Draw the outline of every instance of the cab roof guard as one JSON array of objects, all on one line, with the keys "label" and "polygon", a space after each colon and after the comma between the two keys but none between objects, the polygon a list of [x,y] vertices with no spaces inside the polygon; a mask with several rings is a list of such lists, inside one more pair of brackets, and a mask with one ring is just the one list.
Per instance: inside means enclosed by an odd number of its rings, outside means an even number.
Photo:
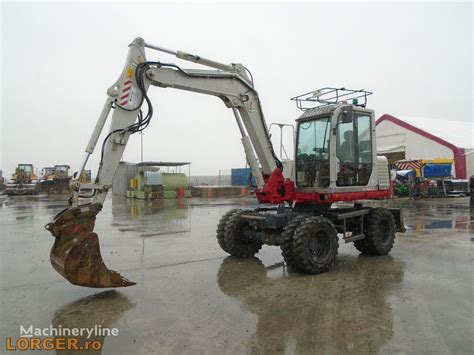
[{"label": "cab roof guard", "polygon": [[300,110],[304,111],[318,107],[337,104],[341,102],[349,102],[356,106],[366,107],[367,103],[367,97],[374,93],[363,89],[356,90],[352,89],[328,87],[323,87],[291,98],[291,100],[295,101],[297,106]]}]

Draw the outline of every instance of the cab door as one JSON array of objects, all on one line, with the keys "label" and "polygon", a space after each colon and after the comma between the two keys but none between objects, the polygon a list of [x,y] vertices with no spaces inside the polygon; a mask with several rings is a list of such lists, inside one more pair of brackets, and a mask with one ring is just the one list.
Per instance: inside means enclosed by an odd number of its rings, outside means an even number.
[{"label": "cab door", "polygon": [[299,190],[311,192],[317,190],[328,188],[330,184],[330,153],[331,131],[331,118],[328,114],[299,122],[297,132],[297,138],[295,155],[296,185]]},{"label": "cab door", "polygon": [[343,114],[338,117],[335,131],[336,139],[336,171],[335,182],[337,188],[364,186],[368,186],[372,173],[374,164],[373,159],[374,155],[373,128],[373,111],[368,110],[364,111],[354,110],[350,110],[350,113]]}]

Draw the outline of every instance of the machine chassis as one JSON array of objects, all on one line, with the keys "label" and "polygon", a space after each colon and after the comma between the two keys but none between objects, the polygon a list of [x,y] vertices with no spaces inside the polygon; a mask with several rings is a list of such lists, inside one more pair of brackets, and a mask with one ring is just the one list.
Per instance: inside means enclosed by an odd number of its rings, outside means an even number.
[{"label": "machine chassis", "polygon": [[[342,239],[347,243],[363,239],[367,236],[364,233],[364,217],[370,214],[374,207],[365,207],[360,203],[356,203],[352,206],[331,208],[327,205],[301,206],[297,206],[294,208],[282,206],[274,207],[259,207],[253,210],[244,210],[239,218],[244,220],[254,227],[254,231],[246,231],[246,236],[250,238],[261,242],[268,245],[282,245],[281,232],[283,229],[291,220],[297,216],[304,216],[308,217],[317,216],[323,217],[329,219],[335,226],[338,232],[344,235]],[[386,210],[390,211],[394,218],[396,226],[396,232],[405,232],[404,222],[400,209],[392,208]],[[358,230],[358,234],[353,235],[354,230]]]}]

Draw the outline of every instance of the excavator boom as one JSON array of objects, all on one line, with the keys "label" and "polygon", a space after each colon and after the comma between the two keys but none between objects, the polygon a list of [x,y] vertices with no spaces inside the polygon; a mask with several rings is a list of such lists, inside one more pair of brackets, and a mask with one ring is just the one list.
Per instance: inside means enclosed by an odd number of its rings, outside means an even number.
[{"label": "excavator boom", "polygon": [[[259,98],[245,67],[240,64],[224,64],[180,51],[174,51],[146,43],[142,38],[136,38],[129,46],[129,53],[123,70],[119,78],[107,91],[108,96],[86,149],[86,153],[75,180],[71,180],[72,195],[70,201],[70,207],[56,215],[54,219],[46,227],[56,239],[51,251],[50,257],[53,267],[72,284],[97,288],[130,286],[135,284],[114,271],[108,269],[101,256],[98,236],[93,232],[96,216],[101,210],[108,191],[112,184],[112,180],[130,135],[143,130],[147,127],[153,114],[153,108],[147,93],[149,86],[180,89],[218,97],[232,110],[242,136],[242,140],[247,160],[260,190],[264,190],[265,182],[274,171],[279,171],[282,167],[274,152],[262,112]],[[94,151],[102,131],[111,111],[113,111],[109,132],[101,146],[100,161],[97,177],[94,183],[82,183],[79,179],[86,166],[89,157]],[[204,65],[213,69],[199,70],[183,69],[174,64],[146,61],[145,47],[173,55],[180,59]],[[146,113],[141,112],[144,104],[148,107]]]}]

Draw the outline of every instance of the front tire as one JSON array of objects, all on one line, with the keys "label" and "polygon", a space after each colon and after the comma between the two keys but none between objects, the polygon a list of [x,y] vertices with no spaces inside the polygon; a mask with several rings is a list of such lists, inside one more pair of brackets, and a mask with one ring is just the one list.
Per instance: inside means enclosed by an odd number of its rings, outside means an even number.
[{"label": "front tire", "polygon": [[216,236],[218,243],[222,250],[230,254],[230,253],[225,243],[225,228],[230,217],[239,210],[237,209],[232,209],[223,215],[218,224],[216,232]]},{"label": "front tire", "polygon": [[261,241],[254,240],[245,235],[245,231],[253,227],[248,222],[240,218],[241,213],[242,214],[246,212],[243,210],[236,210],[229,218],[225,226],[224,237],[224,242],[227,252],[233,256],[243,258],[253,257],[261,249],[262,245]]},{"label": "front tire", "polygon": [[389,253],[393,247],[396,236],[395,233],[396,229],[395,224],[395,220],[390,210],[383,208],[376,208],[370,213],[364,233],[365,233],[367,238],[354,242],[355,247],[364,254],[375,255],[385,255]]},{"label": "front tire", "polygon": [[303,220],[300,225],[294,232],[292,245],[293,253],[298,269],[309,274],[317,274],[328,271],[333,267],[338,251],[338,240],[337,231],[334,225],[329,219],[322,217],[310,217]]},{"label": "front tire", "polygon": [[307,217],[301,215],[295,217],[291,219],[287,225],[283,229],[282,234],[282,238],[283,242],[280,246],[281,251],[281,255],[282,255],[286,264],[293,269],[298,270],[298,266],[294,255],[293,248],[293,236],[296,230],[300,225]]}]

